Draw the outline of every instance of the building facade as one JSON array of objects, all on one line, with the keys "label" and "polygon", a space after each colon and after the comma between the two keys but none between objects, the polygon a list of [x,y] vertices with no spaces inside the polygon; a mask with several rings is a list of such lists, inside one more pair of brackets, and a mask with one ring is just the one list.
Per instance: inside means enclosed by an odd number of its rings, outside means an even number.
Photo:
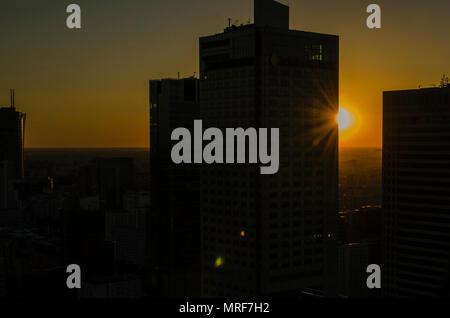
[{"label": "building facade", "polygon": [[369,247],[368,243],[364,242],[362,243],[348,243],[340,245],[338,251],[338,260],[339,294],[342,296],[352,298],[369,297],[369,290],[366,284],[367,275],[366,270],[369,264]]},{"label": "building facade", "polygon": [[303,288],[312,288],[324,291],[324,296],[334,296],[337,292],[337,255],[336,236],[338,212],[338,129],[335,119],[338,107],[339,40],[337,36],[289,30],[289,8],[272,0],[255,0],[255,24],[238,26],[231,25],[222,33],[200,38],[200,115],[204,127],[231,128],[279,128],[280,169],[275,175],[260,175],[259,165],[244,164],[220,165],[204,165],[201,169],[202,277],[202,295],[208,297],[271,295],[298,295]]},{"label": "building facade", "polygon": [[20,179],[24,177],[24,150],[25,124],[26,114],[17,111],[14,104],[14,92],[12,89],[11,94],[11,103],[10,107],[0,108],[0,162],[8,161],[8,174],[10,179]]},{"label": "building facade", "polygon": [[191,297],[200,296],[200,234],[199,169],[198,165],[175,165],[171,159],[171,149],[175,142],[171,142],[171,134],[174,129],[181,127],[187,128],[192,132],[194,121],[199,116],[198,93],[198,78],[186,78],[184,79],[167,79],[150,81],[150,145],[151,205],[149,217],[147,217],[147,232],[149,260],[151,276],[151,292],[157,296],[180,297]]},{"label": "building facade", "polygon": [[122,210],[124,206],[124,198],[127,193],[134,190],[134,163],[132,158],[122,158],[95,158],[87,165],[80,169],[81,197],[87,197],[98,196],[101,201],[102,207],[112,210]]},{"label": "building facade", "polygon": [[450,87],[448,87],[384,92],[383,97],[383,234],[383,290],[387,296],[413,297],[422,296],[440,296],[450,281],[448,275],[450,267],[450,138]]}]

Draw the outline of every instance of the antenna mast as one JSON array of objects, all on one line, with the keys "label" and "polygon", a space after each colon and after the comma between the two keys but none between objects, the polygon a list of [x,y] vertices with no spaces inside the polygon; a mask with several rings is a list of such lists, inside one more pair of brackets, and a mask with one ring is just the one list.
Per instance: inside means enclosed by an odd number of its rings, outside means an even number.
[{"label": "antenna mast", "polygon": [[443,88],[448,86],[449,84],[449,78],[444,74],[442,78],[441,77],[440,87]]}]

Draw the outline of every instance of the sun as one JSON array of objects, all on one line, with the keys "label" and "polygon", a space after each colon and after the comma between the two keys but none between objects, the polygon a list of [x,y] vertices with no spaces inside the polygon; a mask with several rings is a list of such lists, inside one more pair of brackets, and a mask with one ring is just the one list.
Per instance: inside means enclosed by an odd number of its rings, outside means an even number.
[{"label": "sun", "polygon": [[341,107],[337,116],[336,115],[336,120],[339,126],[339,130],[342,131],[344,131],[350,128],[352,124],[353,121],[351,113],[346,109]]}]

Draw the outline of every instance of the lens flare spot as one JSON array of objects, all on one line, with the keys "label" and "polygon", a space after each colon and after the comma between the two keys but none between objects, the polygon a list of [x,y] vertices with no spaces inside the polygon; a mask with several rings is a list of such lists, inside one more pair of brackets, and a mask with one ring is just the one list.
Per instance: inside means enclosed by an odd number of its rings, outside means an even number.
[{"label": "lens flare spot", "polygon": [[215,268],[218,268],[223,266],[224,262],[222,257],[217,257],[215,261],[215,265],[214,263]]}]

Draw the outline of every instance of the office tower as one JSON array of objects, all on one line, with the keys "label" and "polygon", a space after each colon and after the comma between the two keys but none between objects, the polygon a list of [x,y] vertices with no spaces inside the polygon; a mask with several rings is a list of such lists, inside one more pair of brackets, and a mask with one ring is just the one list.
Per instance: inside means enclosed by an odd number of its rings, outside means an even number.
[{"label": "office tower", "polygon": [[107,241],[111,241],[115,243],[115,260],[129,264],[140,265],[138,266],[145,265],[146,257],[146,219],[147,211],[123,211],[125,212],[109,213],[106,216],[105,236]]},{"label": "office tower", "polygon": [[450,86],[446,87],[384,92],[383,99],[383,241],[382,289],[387,296],[439,296],[447,280],[450,267],[450,192],[449,188],[450,180]]},{"label": "office tower", "polygon": [[0,161],[0,210],[8,208],[9,191],[8,190],[8,176],[9,172],[8,161]]},{"label": "office tower", "polygon": [[370,294],[366,284],[367,276],[366,270],[369,263],[369,247],[368,243],[348,243],[339,246],[338,253],[338,262],[339,294],[345,297],[353,298],[366,297]]},{"label": "office tower", "polygon": [[335,238],[338,214],[338,133],[335,119],[338,109],[339,40],[337,36],[289,30],[289,7],[271,0],[255,0],[255,25],[228,26],[222,33],[200,38],[200,110],[204,128],[217,127],[223,131],[227,128],[280,128],[280,169],[276,175],[260,175],[260,165],[232,164],[201,166],[202,256],[202,295],[208,297],[270,295],[298,295],[303,288],[321,289],[325,296],[335,296],[337,291],[337,250]]},{"label": "office tower", "polygon": [[187,78],[178,80],[172,79],[154,80],[150,81],[150,164],[151,186],[151,204],[150,215],[147,219],[148,223],[148,242],[152,283],[151,291],[159,296],[191,297],[200,295],[200,221],[199,198],[199,167],[195,165],[175,165],[171,159],[171,148],[176,143],[171,141],[171,134],[174,129],[184,127],[192,131],[194,120],[198,118],[199,113],[198,98],[198,78]]},{"label": "office tower", "polygon": [[80,181],[81,187],[81,197],[87,197],[98,196],[103,207],[109,210],[122,210],[124,205],[124,197],[127,192],[134,190],[134,164],[132,158],[97,158],[81,169]]},{"label": "office tower", "polygon": [[11,103],[10,107],[0,108],[0,162],[8,161],[9,171],[10,169],[9,178],[12,179],[21,179],[24,175],[24,167],[23,163],[25,128],[25,124],[26,114],[16,111],[14,99],[14,90],[11,90]]},{"label": "office tower", "polygon": [[7,278],[6,267],[6,260],[4,256],[2,255],[0,255],[0,297],[5,297],[6,295],[6,282]]}]

